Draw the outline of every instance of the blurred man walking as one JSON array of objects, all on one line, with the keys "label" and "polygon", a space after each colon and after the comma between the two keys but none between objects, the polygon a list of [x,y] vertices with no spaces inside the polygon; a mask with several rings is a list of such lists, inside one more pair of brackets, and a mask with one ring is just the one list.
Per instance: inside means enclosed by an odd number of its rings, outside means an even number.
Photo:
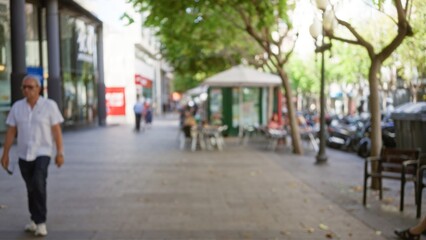
[{"label": "blurred man walking", "polygon": [[46,203],[46,183],[48,172],[48,167],[53,151],[53,142],[56,142],[56,151],[55,162],[57,167],[61,167],[64,162],[62,134],[60,123],[64,120],[56,103],[52,100],[44,98],[40,96],[41,85],[37,76],[27,75],[23,80],[21,87],[25,98],[14,103],[7,118],[6,123],[8,127],[5,138],[3,153],[1,160],[2,167],[8,170],[9,162],[9,152],[17,133],[17,152],[19,159],[19,165],[22,176],[26,184],[28,199],[28,205],[31,218],[30,223],[25,226],[25,230],[33,232],[37,236],[47,236],[46,221],[47,208]]}]

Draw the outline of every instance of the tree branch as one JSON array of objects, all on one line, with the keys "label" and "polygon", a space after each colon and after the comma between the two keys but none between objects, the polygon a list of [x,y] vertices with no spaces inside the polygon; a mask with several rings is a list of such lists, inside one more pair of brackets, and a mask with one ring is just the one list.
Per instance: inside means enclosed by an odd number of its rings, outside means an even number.
[{"label": "tree branch", "polygon": [[384,60],[388,58],[392,53],[402,42],[406,36],[412,36],[413,32],[411,27],[408,21],[407,22],[405,11],[402,5],[401,0],[395,0],[395,6],[397,10],[398,18],[398,33],[396,37],[385,47],[382,50],[377,56]]},{"label": "tree branch", "polygon": [[366,48],[368,53],[371,58],[375,55],[374,51],[374,47],[368,42],[358,33],[354,27],[353,27],[347,22],[336,17],[336,19],[340,25],[341,25],[347,28],[350,32],[357,40],[351,40],[338,37],[337,37],[332,34],[331,37],[333,39],[340,40],[349,43],[360,45]]}]

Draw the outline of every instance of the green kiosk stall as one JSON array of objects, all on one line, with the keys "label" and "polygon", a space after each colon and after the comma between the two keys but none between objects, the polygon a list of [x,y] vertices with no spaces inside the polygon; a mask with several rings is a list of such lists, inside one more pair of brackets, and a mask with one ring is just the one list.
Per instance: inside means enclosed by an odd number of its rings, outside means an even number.
[{"label": "green kiosk stall", "polygon": [[201,84],[207,87],[207,91],[208,95],[206,104],[207,118],[210,123],[220,116],[223,125],[227,125],[228,129],[225,135],[232,136],[242,136],[243,132],[245,128],[266,125],[273,112],[277,112],[281,118],[281,101],[282,97],[281,90],[281,81],[280,77],[274,74],[262,72],[250,67],[238,65],[208,78]]}]

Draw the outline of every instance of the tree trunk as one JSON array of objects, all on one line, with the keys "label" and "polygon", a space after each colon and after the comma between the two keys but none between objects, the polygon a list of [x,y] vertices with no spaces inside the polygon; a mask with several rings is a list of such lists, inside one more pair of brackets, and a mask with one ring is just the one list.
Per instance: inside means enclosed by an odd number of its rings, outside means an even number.
[{"label": "tree trunk", "polygon": [[296,116],[296,112],[294,104],[292,100],[293,96],[291,88],[289,82],[288,77],[284,70],[281,68],[277,68],[280,76],[281,77],[283,86],[285,91],[285,95],[287,102],[288,117],[289,117],[291,132],[293,151],[295,154],[299,154],[302,155],[303,153],[303,149],[301,143],[301,138],[299,132],[299,127],[298,122]]},{"label": "tree trunk", "polygon": [[[371,156],[379,156],[381,149],[382,145],[381,116],[379,96],[379,82],[377,76],[381,66],[381,61],[375,58],[372,61],[369,71],[369,84],[370,94],[369,101],[371,117],[371,136],[370,134],[371,142]],[[378,189],[380,180],[376,178],[372,178],[372,189]],[[378,167],[375,163],[372,167],[372,171],[376,172]]]}]

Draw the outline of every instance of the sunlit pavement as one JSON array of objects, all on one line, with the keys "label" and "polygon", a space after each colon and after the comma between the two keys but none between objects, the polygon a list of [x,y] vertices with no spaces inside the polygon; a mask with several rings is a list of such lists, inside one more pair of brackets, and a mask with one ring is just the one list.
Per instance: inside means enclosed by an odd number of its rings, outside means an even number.
[{"label": "sunlit pavement", "polygon": [[[59,170],[51,163],[48,181],[48,239],[251,239],[395,239],[392,232],[395,227],[406,227],[416,222],[414,200],[410,195],[413,190],[412,183],[407,184],[405,212],[399,214],[397,207],[399,203],[398,190],[399,182],[383,183],[389,190],[384,193],[386,202],[377,202],[377,194],[369,191],[368,208],[361,205],[362,189],[362,160],[354,155],[328,149],[329,160],[327,164],[320,166],[315,165],[315,153],[307,147],[305,156],[294,156],[288,147],[282,146],[275,152],[264,149],[266,143],[260,138],[253,138],[245,145],[240,145],[237,139],[227,138],[224,151],[198,151],[180,150],[178,142],[178,121],[175,114],[155,119],[151,128],[136,134],[131,125],[111,126],[64,133],[66,164]],[[23,231],[23,227],[29,218],[27,209],[25,187],[17,168],[15,174],[9,177],[6,172],[0,172],[0,239],[33,239],[32,235]]]}]

